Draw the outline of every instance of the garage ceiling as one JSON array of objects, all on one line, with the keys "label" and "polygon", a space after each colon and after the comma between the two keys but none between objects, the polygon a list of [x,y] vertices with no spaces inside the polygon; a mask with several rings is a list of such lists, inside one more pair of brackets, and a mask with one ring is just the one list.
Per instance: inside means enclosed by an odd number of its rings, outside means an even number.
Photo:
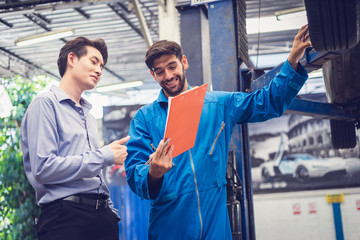
[{"label": "garage ceiling", "polygon": [[[140,22],[136,14],[131,0],[86,0],[82,1],[36,0],[0,0],[0,77],[4,77],[16,75],[21,75],[30,79],[33,75],[44,74],[59,79],[56,62],[59,51],[66,41],[78,36],[85,36],[91,39],[102,38],[106,41],[109,51],[109,57],[106,68],[103,72],[102,79],[99,85],[105,85],[117,83],[122,81],[143,80],[145,84],[137,89],[158,89],[157,83],[150,77],[144,61],[144,56],[147,46],[142,34]],[[288,52],[297,30],[286,30],[288,31],[248,34],[249,55],[266,53],[270,54]],[[246,0],[247,18],[253,18],[273,16],[276,11],[304,6],[303,1],[293,0]],[[73,36],[26,46],[14,46],[17,39],[64,28],[72,28],[76,31]],[[159,3],[165,0],[138,0],[152,39],[154,41],[158,40],[159,29],[157,20]],[[186,0],[176,2],[182,4],[191,2]]]}]

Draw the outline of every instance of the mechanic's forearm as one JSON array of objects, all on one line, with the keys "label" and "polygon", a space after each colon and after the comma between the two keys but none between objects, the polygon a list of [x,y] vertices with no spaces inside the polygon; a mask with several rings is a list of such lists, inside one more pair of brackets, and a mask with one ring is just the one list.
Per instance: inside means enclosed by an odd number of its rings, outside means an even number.
[{"label": "mechanic's forearm", "polygon": [[147,176],[148,184],[150,199],[156,199],[158,195],[159,195],[163,180],[164,177],[159,178],[155,178],[148,174]]},{"label": "mechanic's forearm", "polygon": [[298,71],[298,67],[299,61],[295,58],[293,56],[289,56],[288,61],[293,69],[297,72]]}]

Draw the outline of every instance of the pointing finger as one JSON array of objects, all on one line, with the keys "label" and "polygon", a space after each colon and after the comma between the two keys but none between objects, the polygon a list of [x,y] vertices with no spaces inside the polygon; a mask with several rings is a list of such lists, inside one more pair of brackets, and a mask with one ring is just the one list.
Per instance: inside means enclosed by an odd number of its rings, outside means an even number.
[{"label": "pointing finger", "polygon": [[119,141],[119,144],[125,144],[130,138],[130,136],[126,136],[128,137],[123,138],[117,141]]}]

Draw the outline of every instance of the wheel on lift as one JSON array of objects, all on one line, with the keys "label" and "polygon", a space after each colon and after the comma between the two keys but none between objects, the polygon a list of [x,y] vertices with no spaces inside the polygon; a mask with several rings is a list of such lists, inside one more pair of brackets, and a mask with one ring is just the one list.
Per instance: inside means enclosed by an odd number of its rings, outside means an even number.
[{"label": "wheel on lift", "polygon": [[312,44],[317,51],[343,50],[354,47],[360,40],[360,1],[356,0],[305,0],[309,31]]},{"label": "wheel on lift", "polygon": [[[360,68],[358,65],[360,61],[360,44],[359,44],[353,48],[343,51],[341,55],[325,63],[322,67],[328,102],[344,107],[346,109],[351,109],[354,111],[359,111],[360,97]],[[354,122],[348,121],[334,120],[330,120],[331,131],[333,147],[338,149],[341,148],[352,148],[356,146],[356,131]]]}]

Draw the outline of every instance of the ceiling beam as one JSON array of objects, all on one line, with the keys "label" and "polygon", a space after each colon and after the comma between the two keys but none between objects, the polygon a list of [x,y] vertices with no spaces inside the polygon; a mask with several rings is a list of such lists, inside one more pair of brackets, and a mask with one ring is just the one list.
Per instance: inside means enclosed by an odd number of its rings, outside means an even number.
[{"label": "ceiling beam", "polygon": [[29,0],[27,1],[20,1],[8,2],[4,4],[0,4],[0,9],[3,10],[9,10],[22,9],[28,7],[33,7],[37,5],[51,3],[61,2],[65,2],[67,1],[51,0]]},{"label": "ceiling beam", "polygon": [[103,4],[107,4],[116,2],[119,0],[92,0],[74,1],[44,0],[29,0],[25,1],[22,1],[14,3],[0,4],[0,12],[1,16],[18,16],[19,12],[24,14],[27,13],[38,13],[44,11],[53,11],[61,9],[75,8],[79,8],[91,5]]},{"label": "ceiling beam", "polygon": [[[158,20],[158,15],[154,14],[154,12],[146,5],[139,1],[140,5],[141,5],[140,8],[144,11],[142,12],[146,11],[144,9],[150,14],[150,20],[148,19],[145,20],[147,23],[148,28],[152,30],[157,36],[158,34],[158,33],[157,29],[153,27],[153,22],[155,21],[157,24]],[[167,6],[166,1],[168,0],[165,0],[165,6]],[[172,0],[174,1],[176,0]]]},{"label": "ceiling beam", "polygon": [[[45,74],[54,78],[60,80],[59,76],[56,75],[50,72],[35,64],[26,59],[25,59],[14,53],[2,47],[0,47],[0,51],[4,52],[7,55],[11,57],[13,57],[23,62],[23,65],[28,65],[35,68],[39,70]],[[26,73],[18,73],[19,74],[23,76],[26,76]],[[9,65],[8,67],[10,67]]]},{"label": "ceiling beam", "polygon": [[126,15],[120,12],[120,8],[123,8],[120,6],[116,3],[117,4],[106,4],[122,19],[137,33],[138,33],[139,36],[143,37],[141,30],[136,27],[138,26],[136,26],[129,20]]},{"label": "ceiling beam", "polygon": [[163,10],[166,14],[167,10],[167,6],[166,8],[167,2],[167,0],[156,0],[160,7],[162,7]]},{"label": "ceiling beam", "polygon": [[14,27],[13,26],[13,24],[9,23],[6,21],[0,18],[0,23],[1,23],[5,25],[10,28]]},{"label": "ceiling beam", "polygon": [[140,24],[143,37],[148,47],[150,47],[153,43],[153,41],[150,34],[149,29],[146,22],[138,0],[132,0],[135,10],[135,12]]},{"label": "ceiling beam", "polygon": [[44,20],[44,17],[39,17],[38,15],[42,16],[39,14],[24,14],[24,16],[34,23],[47,31],[51,31],[51,28],[50,28],[46,25],[51,23],[49,22]]},{"label": "ceiling beam", "polygon": [[75,12],[76,11],[81,15],[87,19],[90,19],[92,17],[83,10],[79,7],[74,8]]}]

